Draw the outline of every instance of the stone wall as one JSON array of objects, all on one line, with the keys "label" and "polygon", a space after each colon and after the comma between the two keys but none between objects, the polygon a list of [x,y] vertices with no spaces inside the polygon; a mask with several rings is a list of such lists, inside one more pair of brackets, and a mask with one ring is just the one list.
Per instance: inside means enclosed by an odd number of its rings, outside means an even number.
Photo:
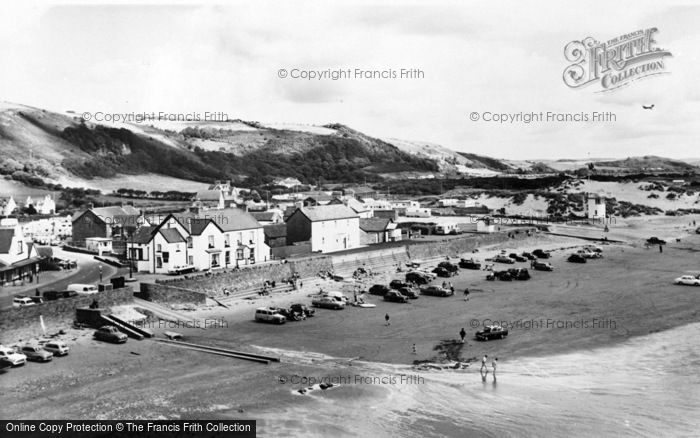
[{"label": "stone wall", "polygon": [[73,320],[75,315],[75,309],[81,307],[88,307],[94,300],[98,301],[100,307],[104,308],[127,303],[133,301],[134,294],[131,287],[123,288],[100,292],[90,295],[81,295],[74,297],[45,302],[37,305],[18,308],[9,308],[0,310],[0,329],[5,330],[20,328],[35,324],[39,324],[39,316],[42,316],[46,322],[57,320]]},{"label": "stone wall", "polygon": [[200,291],[189,289],[168,284],[146,283],[142,282],[140,285],[140,291],[134,295],[148,301],[164,303],[187,303],[204,304],[206,301],[206,294]]},{"label": "stone wall", "polygon": [[534,226],[532,229],[528,228],[485,234],[463,235],[457,237],[447,238],[441,240],[409,245],[407,249],[411,259],[416,260],[428,259],[447,256],[454,257],[458,257],[473,250],[482,246],[501,243],[512,240],[523,240],[536,232]]},{"label": "stone wall", "polygon": [[159,285],[185,289],[207,294],[211,296],[222,296],[225,289],[232,293],[243,290],[248,290],[254,288],[261,288],[265,281],[280,283],[285,282],[292,278],[295,273],[301,278],[315,277],[319,272],[331,270],[332,266],[330,257],[324,256],[318,256],[289,260],[285,263],[272,263],[256,265],[234,270],[225,270],[215,271],[211,274],[205,274],[187,275],[184,279],[162,280],[158,282]]}]

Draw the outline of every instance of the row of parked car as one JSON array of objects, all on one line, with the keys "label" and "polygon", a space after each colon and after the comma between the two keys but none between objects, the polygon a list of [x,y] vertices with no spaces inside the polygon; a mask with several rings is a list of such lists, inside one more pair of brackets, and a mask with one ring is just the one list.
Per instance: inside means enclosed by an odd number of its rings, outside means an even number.
[{"label": "row of parked car", "polygon": [[586,263],[588,259],[593,259],[602,258],[602,248],[593,245],[585,246],[585,247],[570,255],[567,259],[568,262],[573,263]]},{"label": "row of parked car", "polygon": [[24,307],[31,306],[43,303],[45,301],[51,301],[61,299],[71,298],[80,295],[92,295],[98,293],[98,287],[91,284],[70,284],[65,291],[50,290],[41,292],[41,296],[31,296],[19,294],[14,296],[13,301],[13,307]]},{"label": "row of parked car", "polygon": [[0,368],[15,367],[24,365],[27,361],[48,362],[52,360],[54,356],[63,356],[68,354],[70,348],[62,341],[49,341],[42,345],[38,344],[26,344],[18,348],[13,348],[0,345]]},{"label": "row of parked car", "polygon": [[[299,321],[315,315],[315,309],[309,307],[303,304],[295,303],[288,308],[272,307],[260,307],[256,309],[255,316],[255,321],[279,324],[283,324],[289,321]],[[344,304],[336,307],[340,308],[344,307]]]}]

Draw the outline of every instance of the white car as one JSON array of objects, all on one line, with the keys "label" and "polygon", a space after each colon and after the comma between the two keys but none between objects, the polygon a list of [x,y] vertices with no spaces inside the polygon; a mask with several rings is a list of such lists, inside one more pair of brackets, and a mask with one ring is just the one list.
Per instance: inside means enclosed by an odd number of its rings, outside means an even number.
[{"label": "white car", "polygon": [[43,346],[44,350],[52,353],[56,356],[60,356],[67,355],[69,351],[69,347],[65,343],[61,341],[49,341]]},{"label": "white car", "polygon": [[8,347],[0,346],[0,359],[8,363],[12,366],[18,366],[26,364],[27,358],[24,354],[18,353],[14,350]]},{"label": "white car", "polygon": [[31,298],[27,297],[15,297],[13,300],[13,307],[23,307],[36,305],[36,304]]},{"label": "white car", "polygon": [[685,285],[700,286],[700,275],[696,276],[690,275],[684,275],[674,280],[674,284],[681,285]]},{"label": "white car", "polygon": [[86,295],[97,294],[98,290],[97,286],[90,284],[71,284],[67,286],[67,290],[76,292],[80,295]]},{"label": "white car", "polygon": [[276,308],[265,307],[261,307],[256,309],[255,316],[255,320],[264,322],[280,324],[284,324],[286,321],[286,317],[280,314]]}]

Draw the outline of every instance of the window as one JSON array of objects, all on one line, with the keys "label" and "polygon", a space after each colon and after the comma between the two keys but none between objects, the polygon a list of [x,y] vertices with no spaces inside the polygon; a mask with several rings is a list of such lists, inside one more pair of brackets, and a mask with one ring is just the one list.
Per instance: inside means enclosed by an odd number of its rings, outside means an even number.
[{"label": "window", "polygon": [[220,254],[216,253],[217,254],[211,254],[211,267],[219,267],[220,265]]},{"label": "window", "polygon": [[256,234],[252,231],[250,232],[249,233],[249,241],[252,245],[254,243],[255,235]]},{"label": "window", "polygon": [[164,264],[165,263],[169,263],[169,252],[164,252],[162,254]]},{"label": "window", "polygon": [[146,259],[148,258],[144,259],[144,253],[142,248],[130,248],[130,256],[131,260],[137,260],[141,261],[144,260],[148,260]]},{"label": "window", "polygon": [[23,247],[24,242],[20,240],[19,242],[18,240],[18,250],[17,254],[22,254],[24,250]]},{"label": "window", "polygon": [[244,253],[243,249],[237,249],[236,254],[237,261],[238,260],[243,260],[244,256]]},{"label": "window", "polygon": [[190,265],[194,265],[194,259],[192,255],[189,255],[188,258],[188,264]]},{"label": "window", "polygon": [[208,238],[208,247],[210,248],[214,248],[214,237],[213,235],[209,235]]},{"label": "window", "polygon": [[225,254],[225,265],[229,265],[230,263],[230,251],[226,251]]},{"label": "window", "polygon": [[225,234],[224,245],[226,247],[230,247],[230,236],[229,234]]},{"label": "window", "polygon": [[159,255],[156,260],[156,268],[162,268],[162,259]]},{"label": "window", "polygon": [[187,248],[192,248],[193,246],[193,240],[191,236],[188,236],[187,239]]},{"label": "window", "polygon": [[251,247],[249,257],[250,261],[255,261],[255,249]]},{"label": "window", "polygon": [[162,247],[161,244],[157,244],[156,247],[156,252],[160,252],[162,251]]}]

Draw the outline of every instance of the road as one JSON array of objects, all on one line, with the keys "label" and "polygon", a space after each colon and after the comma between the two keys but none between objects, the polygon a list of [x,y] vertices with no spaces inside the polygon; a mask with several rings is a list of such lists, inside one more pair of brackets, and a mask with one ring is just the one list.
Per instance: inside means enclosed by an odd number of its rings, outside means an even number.
[{"label": "road", "polygon": [[74,259],[78,261],[78,268],[66,273],[65,277],[51,281],[28,284],[22,287],[7,287],[0,289],[0,308],[11,306],[13,297],[18,294],[34,295],[37,288],[41,291],[52,290],[65,290],[69,284],[79,283],[82,284],[97,284],[100,280],[100,266],[102,266],[102,279],[104,283],[120,272],[117,268],[95,260],[92,255],[78,253],[66,252],[54,247],[54,255],[57,257]]}]

